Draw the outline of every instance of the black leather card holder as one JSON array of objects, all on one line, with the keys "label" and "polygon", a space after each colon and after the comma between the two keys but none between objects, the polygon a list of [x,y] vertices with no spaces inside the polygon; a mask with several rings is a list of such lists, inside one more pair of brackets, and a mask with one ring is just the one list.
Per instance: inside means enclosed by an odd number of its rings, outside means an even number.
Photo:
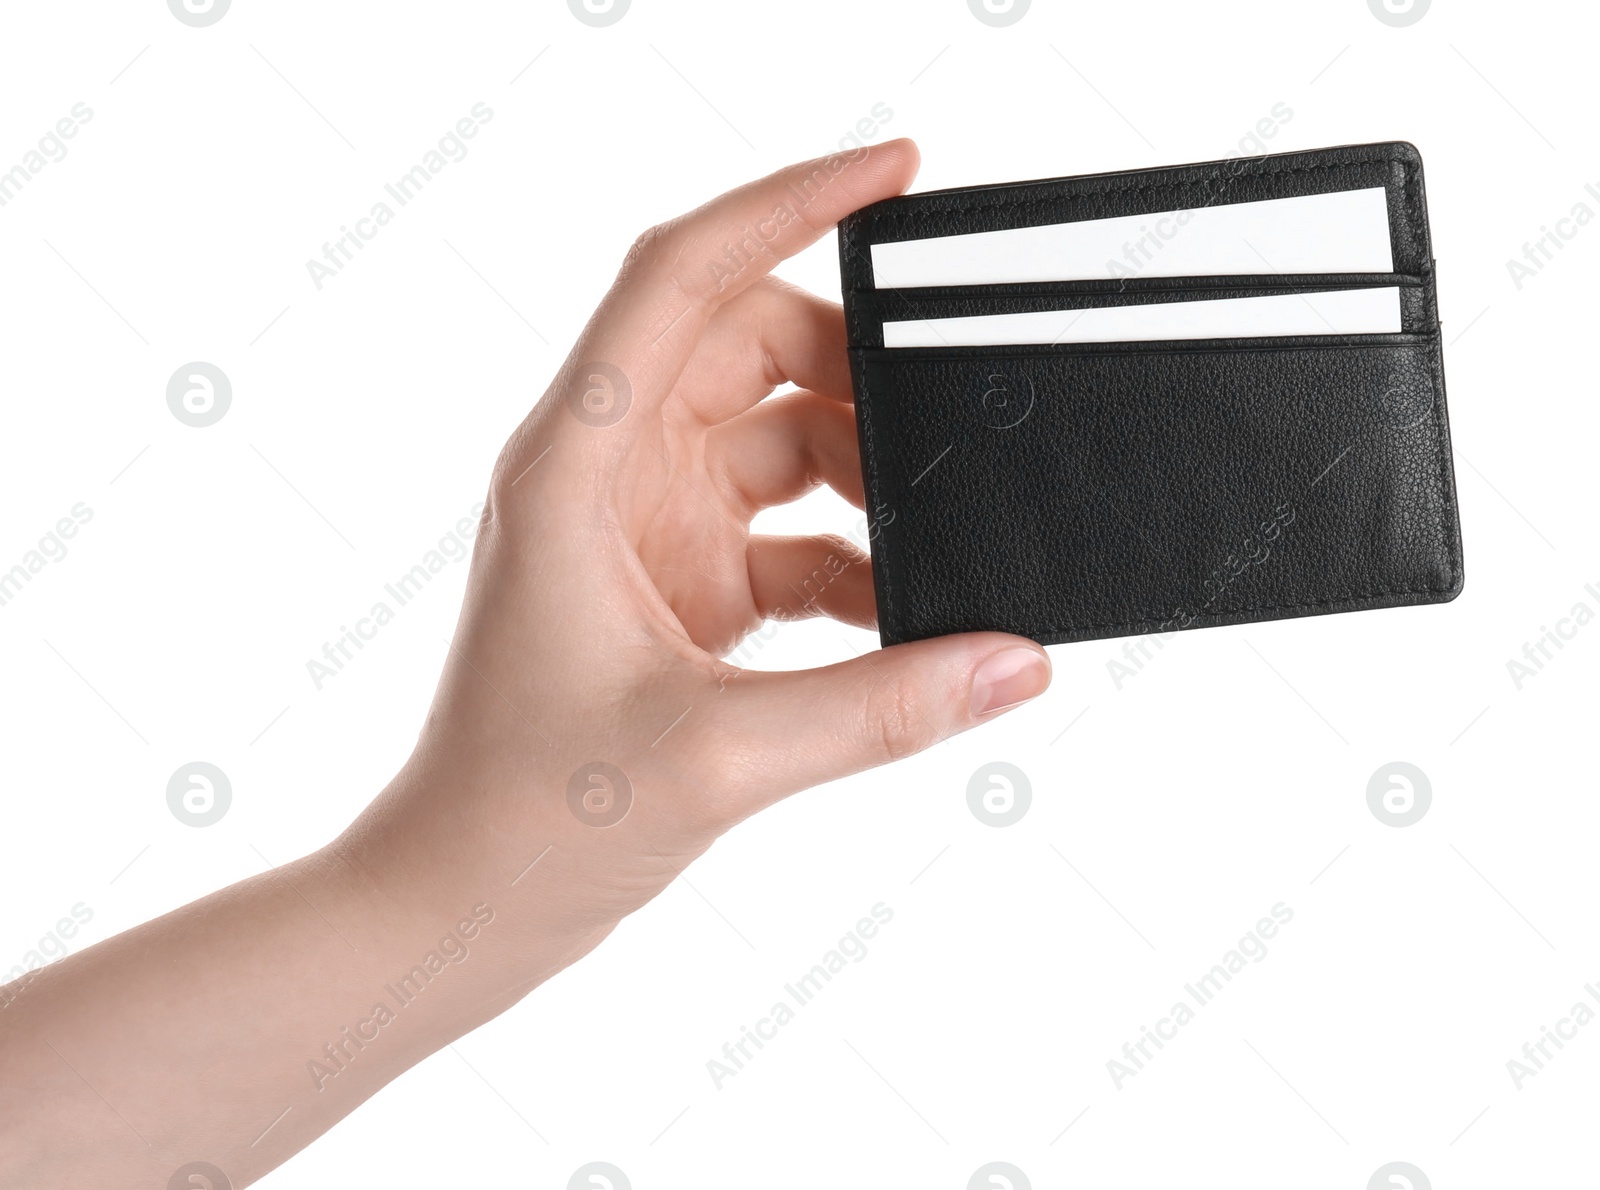
[{"label": "black leather card holder", "polygon": [[[881,637],[886,645],[971,630],[1002,630],[1053,643],[1447,601],[1462,587],[1461,545],[1449,442],[1436,294],[1420,157],[1408,143],[1343,147],[1148,170],[919,193],[879,202],[848,217],[838,229],[843,292]],[[871,244],[1377,187],[1387,194],[1393,272],[1387,273],[1155,277],[894,289],[874,286]],[[1402,330],[1396,333],[1005,346],[884,347],[884,322],[1114,305],[1302,293],[1379,286],[1399,289]]]}]

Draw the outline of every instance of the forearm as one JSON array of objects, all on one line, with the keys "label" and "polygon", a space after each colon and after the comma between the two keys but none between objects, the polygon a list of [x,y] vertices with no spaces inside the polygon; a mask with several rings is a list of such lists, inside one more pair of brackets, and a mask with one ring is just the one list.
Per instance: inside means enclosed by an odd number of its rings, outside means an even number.
[{"label": "forearm", "polygon": [[201,1158],[219,1167],[237,1188],[286,1160],[404,1070],[506,1008],[593,942],[562,928],[543,931],[528,906],[542,894],[539,881],[453,877],[423,852],[404,855],[400,843],[417,830],[368,831],[221,891],[43,969],[0,992],[0,1184],[162,1185],[184,1163]]}]

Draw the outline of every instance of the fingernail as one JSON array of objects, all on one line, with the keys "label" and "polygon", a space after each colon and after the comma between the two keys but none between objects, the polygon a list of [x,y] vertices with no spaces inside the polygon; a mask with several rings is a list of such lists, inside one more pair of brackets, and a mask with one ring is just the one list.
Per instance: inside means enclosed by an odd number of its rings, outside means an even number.
[{"label": "fingernail", "polygon": [[971,694],[972,715],[979,717],[1010,708],[1035,697],[1044,691],[1049,684],[1050,668],[1047,659],[1038,651],[1023,647],[1013,647],[995,654],[984,661],[974,675]]}]

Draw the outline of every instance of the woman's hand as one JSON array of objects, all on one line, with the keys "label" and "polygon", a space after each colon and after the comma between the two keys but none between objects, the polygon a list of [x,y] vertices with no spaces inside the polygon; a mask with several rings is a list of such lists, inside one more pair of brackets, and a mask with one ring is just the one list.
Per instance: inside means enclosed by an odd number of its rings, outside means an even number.
[{"label": "woman's hand", "polygon": [[[789,793],[911,754],[1043,691],[1050,676],[1044,650],[1024,639],[985,632],[900,646],[799,674],[743,671],[718,660],[765,620],[824,615],[865,627],[876,623],[869,559],[840,537],[765,537],[749,532],[753,514],[827,484],[860,508],[863,497],[841,308],[771,278],[772,266],[823,236],[847,212],[905,189],[917,167],[916,148],[906,140],[801,164],[740,188],[641,236],[554,383],[504,448],[494,473],[460,624],[416,757],[392,792],[356,827],[373,869],[429,867],[442,841],[460,869],[444,880],[510,882],[539,854],[539,864],[503,899],[510,914],[529,906],[541,934],[552,930],[551,901],[593,940],[658,892],[728,827]],[[764,401],[786,382],[801,391]]]},{"label": "woman's hand", "polygon": [[[916,169],[915,148],[903,141],[792,167],[643,235],[552,386],[506,446],[494,471],[458,630],[416,751],[384,793],[331,845],[45,967],[0,990],[0,1184],[242,1186],[297,1152],[405,1069],[502,1011],[592,947],[736,822],[794,791],[913,753],[1043,691],[1050,671],[1042,649],[1021,638],[982,633],[902,645],[817,670],[785,674],[742,671],[717,659],[766,618],[825,614],[861,626],[874,622],[870,570],[860,549],[840,539],[752,537],[751,516],[825,482],[859,505],[861,494],[841,310],[769,278],[774,263],[813,242],[850,210],[901,191]],[[803,391],[764,402],[784,382]]]}]

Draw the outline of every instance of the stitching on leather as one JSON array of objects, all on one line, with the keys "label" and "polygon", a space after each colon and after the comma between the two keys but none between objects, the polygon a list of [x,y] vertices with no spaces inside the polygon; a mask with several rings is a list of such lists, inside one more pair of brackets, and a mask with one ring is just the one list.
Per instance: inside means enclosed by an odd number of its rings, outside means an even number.
[{"label": "stitching on leather", "polygon": [[[1336,596],[1321,600],[1294,604],[1249,605],[1229,611],[1194,616],[1196,620],[1213,618],[1224,619],[1259,612],[1309,610],[1330,607],[1341,603],[1362,601],[1375,598],[1449,593],[1453,586],[1442,587],[1426,586],[1413,589],[1382,590]],[[1104,629],[1127,628],[1174,623],[1175,616],[1088,624],[1077,624],[1064,627],[1053,625],[1033,625],[1014,630],[1023,635],[1050,634],[1073,634]],[[1174,632],[1187,630],[1174,628]]]},{"label": "stitching on leather", "polygon": [[[877,513],[882,504],[877,498],[880,488],[875,435],[875,419],[864,412],[861,418],[866,468],[866,492],[872,511],[872,526],[877,527]],[[888,546],[885,538],[878,548],[871,551],[875,576],[882,579],[883,595],[880,606],[886,614],[880,620],[894,619],[895,604],[892,597],[893,587],[888,556]],[[869,361],[857,351],[857,369],[861,379],[861,400],[867,401]],[[891,626],[880,623],[880,629],[888,634]]]},{"label": "stitching on leather", "polygon": [[[1183,180],[1143,185],[1130,184],[1088,193],[1054,195],[1048,198],[999,200],[984,202],[962,202],[960,196],[943,195],[935,206],[941,213],[1039,207],[1133,193],[1155,193],[1191,188],[1215,177],[1219,171]],[[1329,162],[1303,166],[1259,167],[1242,176],[1276,177],[1300,173],[1341,172],[1375,164],[1401,167],[1402,206],[1409,213],[1411,238],[1419,251],[1423,249],[1422,220],[1413,185],[1414,165],[1398,157],[1386,156],[1351,162]],[[885,220],[902,227],[908,220],[925,218],[928,212],[917,210],[897,210],[892,208],[870,216],[871,221]],[[849,220],[843,230],[847,253],[860,254],[853,231],[862,221]],[[1428,273],[1430,262],[1425,261],[1423,271]]]},{"label": "stitching on leather", "polygon": [[[1428,373],[1433,390],[1434,405],[1440,414],[1432,435],[1435,457],[1439,518],[1438,525],[1450,570],[1450,584],[1441,590],[1447,591],[1456,586],[1461,571],[1457,537],[1450,529],[1449,511],[1452,505],[1446,494],[1452,491],[1446,472],[1447,460],[1444,441],[1445,414],[1443,410],[1444,385],[1440,367],[1442,345],[1437,343],[1427,356]],[[1413,164],[1390,158],[1390,164],[1400,164],[1402,168],[1402,196],[1410,212],[1412,237],[1416,242],[1416,250],[1421,251],[1425,248],[1424,219],[1419,198],[1413,185],[1415,171]],[[1430,310],[1436,305],[1436,294],[1431,279],[1424,291]],[[1432,263],[1431,258],[1426,265],[1431,273]],[[1425,254],[1431,257],[1431,249]]]},{"label": "stitching on leather", "polygon": [[[1156,193],[1190,188],[1200,185],[1216,176],[1215,172],[1184,180],[1140,185],[1130,184],[1086,193],[1053,195],[1047,198],[999,200],[974,203],[961,201],[960,196],[941,196],[941,203],[933,204],[938,210],[966,212],[1005,209],[1025,209],[1137,193]],[[1240,176],[1261,177],[1308,173],[1343,172],[1375,164],[1400,165],[1402,170],[1402,198],[1412,220],[1412,234],[1415,239],[1419,228],[1415,209],[1412,205],[1411,165],[1396,157],[1376,157],[1369,160],[1350,162],[1332,162],[1290,167],[1260,167]],[[890,208],[871,216],[872,221],[885,220],[902,227],[907,220],[926,218],[927,212],[919,210],[898,210]]]},{"label": "stitching on leather", "polygon": [[1450,584],[1444,590],[1454,587],[1458,580],[1460,565],[1457,536],[1450,528],[1450,515],[1452,487],[1447,477],[1444,441],[1444,428],[1447,416],[1443,408],[1443,387],[1439,364],[1442,347],[1437,345],[1427,353],[1429,374],[1437,420],[1432,436],[1436,467],[1437,497],[1439,512],[1438,528],[1443,541],[1450,570]]}]

